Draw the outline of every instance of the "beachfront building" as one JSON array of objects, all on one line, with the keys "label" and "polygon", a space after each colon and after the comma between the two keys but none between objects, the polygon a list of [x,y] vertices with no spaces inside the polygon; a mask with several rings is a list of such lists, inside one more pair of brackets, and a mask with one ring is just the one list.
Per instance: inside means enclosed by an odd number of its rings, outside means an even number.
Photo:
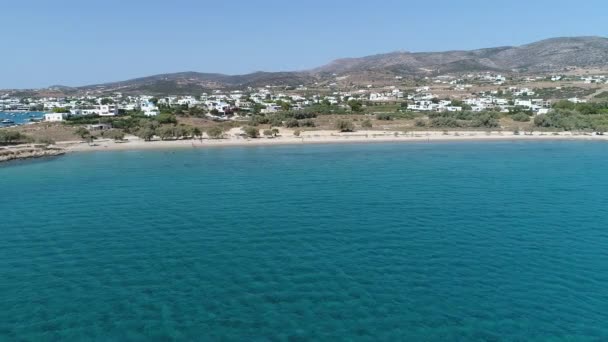
[{"label": "beachfront building", "polygon": [[46,113],[44,116],[44,120],[48,122],[59,122],[63,121],[68,118],[70,114],[68,113]]}]

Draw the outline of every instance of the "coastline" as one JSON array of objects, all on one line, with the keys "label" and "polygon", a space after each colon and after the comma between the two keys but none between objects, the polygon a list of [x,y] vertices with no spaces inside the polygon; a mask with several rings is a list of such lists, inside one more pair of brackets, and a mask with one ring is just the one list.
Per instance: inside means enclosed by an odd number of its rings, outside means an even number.
[{"label": "coastline", "polygon": [[66,154],[68,151],[62,148],[41,146],[39,145],[15,145],[17,146],[4,147],[0,148],[0,163],[4,163],[12,161],[21,160],[35,159],[49,157],[57,157]]},{"label": "coastline", "polygon": [[608,136],[576,134],[568,132],[535,132],[517,135],[512,132],[452,132],[447,134],[441,131],[412,132],[395,135],[395,132],[383,131],[360,131],[352,133],[337,133],[333,131],[312,131],[302,133],[301,137],[296,137],[290,132],[283,132],[283,134],[273,138],[258,138],[254,139],[244,138],[237,135],[228,135],[222,139],[197,139],[145,141],[133,136],[129,136],[122,142],[117,142],[108,139],[96,141],[92,144],[77,141],[59,142],[55,145],[69,152],[121,151],[136,150],[198,148],[221,147],[265,146],[288,145],[367,143],[447,142],[480,141],[533,141],[566,140],[589,141],[608,141]]}]

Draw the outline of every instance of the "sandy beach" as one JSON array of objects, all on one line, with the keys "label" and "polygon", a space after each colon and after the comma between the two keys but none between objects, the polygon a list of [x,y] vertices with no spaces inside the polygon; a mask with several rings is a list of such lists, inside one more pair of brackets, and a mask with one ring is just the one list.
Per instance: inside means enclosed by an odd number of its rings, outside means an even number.
[{"label": "sandy beach", "polygon": [[469,131],[448,132],[438,131],[397,132],[385,131],[359,131],[351,133],[339,133],[335,131],[314,131],[302,132],[299,137],[294,136],[292,131],[282,130],[279,136],[272,138],[263,137],[255,139],[246,138],[239,135],[238,128],[227,132],[224,139],[212,139],[162,140],[145,141],[134,136],[127,136],[123,142],[117,142],[108,139],[102,140],[97,140],[92,144],[76,141],[57,142],[56,146],[72,152],[132,150],[192,148],[242,146],[290,145],[297,144],[363,143],[390,142],[428,142],[487,141],[572,140],[595,140],[599,141],[608,140],[608,136],[592,134],[580,134],[568,132],[529,132],[517,134],[510,132],[503,132],[495,131],[491,132]]}]

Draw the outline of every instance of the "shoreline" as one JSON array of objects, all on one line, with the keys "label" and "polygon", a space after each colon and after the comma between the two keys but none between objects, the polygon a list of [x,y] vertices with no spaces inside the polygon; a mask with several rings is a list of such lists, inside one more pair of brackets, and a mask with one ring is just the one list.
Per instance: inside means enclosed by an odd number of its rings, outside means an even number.
[{"label": "shoreline", "polygon": [[15,146],[4,147],[0,148],[0,164],[16,161],[58,157],[70,152],[65,149],[33,145],[17,145]]},{"label": "shoreline", "polygon": [[523,134],[517,135],[511,132],[507,133],[463,132],[454,133],[446,135],[442,132],[416,132],[395,136],[393,132],[382,132],[372,131],[349,133],[340,133],[324,131],[310,131],[300,137],[290,136],[280,136],[273,138],[261,138],[251,139],[232,136],[222,139],[195,139],[155,141],[144,141],[135,137],[129,137],[123,142],[115,142],[111,140],[97,140],[91,145],[84,142],[59,142],[55,145],[69,152],[127,151],[146,150],[228,147],[265,146],[328,144],[371,143],[445,142],[500,141],[608,141],[608,136],[596,135],[579,135],[561,132],[536,132],[527,135]]}]

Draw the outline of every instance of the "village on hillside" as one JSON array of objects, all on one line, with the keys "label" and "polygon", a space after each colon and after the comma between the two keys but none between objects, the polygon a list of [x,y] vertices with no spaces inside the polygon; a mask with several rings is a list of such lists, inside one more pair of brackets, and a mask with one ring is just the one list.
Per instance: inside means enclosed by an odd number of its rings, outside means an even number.
[{"label": "village on hillside", "polygon": [[[423,79],[419,87],[400,87],[401,77],[395,77],[395,85],[380,87],[369,85],[357,90],[341,91],[335,82],[322,89],[304,85],[291,89],[272,86],[227,91],[218,89],[208,93],[177,96],[173,95],[125,95],[119,92],[107,94],[86,94],[69,97],[19,97],[8,93],[0,95],[0,111],[45,111],[45,121],[56,122],[79,116],[116,116],[137,110],[146,116],[157,116],[162,108],[199,108],[208,118],[220,120],[237,120],[253,114],[266,114],[289,110],[301,110],[323,102],[349,109],[353,101],[369,107],[381,104],[398,104],[401,109],[417,112],[456,112],[466,110],[477,112],[492,110],[506,113],[515,108],[530,111],[536,114],[547,114],[555,101],[566,100],[575,103],[583,103],[589,100],[588,96],[608,86],[608,76],[590,76],[568,77],[557,75],[546,77],[525,78],[510,82],[504,75],[489,73],[463,75],[460,79],[453,76],[441,76]],[[517,83],[512,86],[508,83]]]},{"label": "village on hillside", "polygon": [[[147,140],[192,138],[197,131],[205,132],[211,128],[223,132],[240,126],[245,132],[249,126],[252,137],[257,137],[262,131],[274,138],[282,128],[299,131],[334,130],[349,132],[360,130],[375,130],[403,132],[421,130],[497,130],[514,131],[551,130],[608,131],[608,120],[604,120],[608,109],[608,76],[600,72],[591,74],[589,70],[573,70],[558,74],[539,75],[503,74],[488,72],[440,75],[414,78],[403,76],[396,76],[367,84],[352,82],[347,75],[332,74],[322,83],[317,82],[298,86],[281,86],[273,85],[237,88],[220,88],[189,94],[135,93],[126,89],[107,87],[97,87],[62,96],[53,95],[56,89],[32,91],[7,91],[0,94],[0,128],[14,128],[45,141],[79,140],[85,137],[102,138],[105,130],[113,130],[112,135],[122,139],[124,135]],[[32,112],[37,113],[25,121],[15,122],[13,116]],[[91,134],[75,133],[77,126],[89,130]]]}]

